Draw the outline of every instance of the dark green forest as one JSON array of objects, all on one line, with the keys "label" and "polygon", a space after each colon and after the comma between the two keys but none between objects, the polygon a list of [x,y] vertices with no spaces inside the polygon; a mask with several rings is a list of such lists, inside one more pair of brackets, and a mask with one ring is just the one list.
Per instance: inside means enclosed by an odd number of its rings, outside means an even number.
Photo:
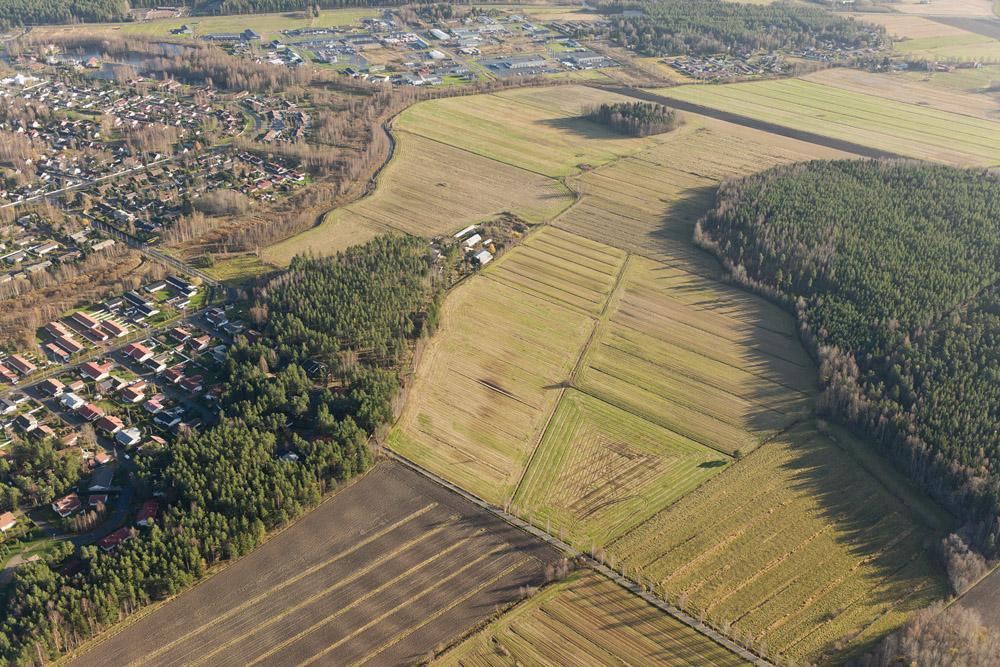
[{"label": "dark green forest", "polygon": [[584,116],[589,120],[606,126],[618,133],[636,137],[641,137],[673,131],[681,122],[675,110],[660,104],[644,102],[624,102],[611,104],[606,103],[585,110]]},{"label": "dark green forest", "polygon": [[887,40],[883,28],[833,14],[822,8],[782,2],[767,5],[727,2],[723,0],[683,0],[630,2],[612,0],[597,4],[600,11],[609,14],[610,28],[595,28],[590,30],[647,56],[691,54],[706,55],[725,53],[745,54],[759,50],[802,50],[812,47],[853,49],[880,46]]},{"label": "dark green forest", "polygon": [[127,16],[130,3],[126,0],[0,0],[0,26],[4,27],[41,24],[61,24],[77,22],[108,22],[124,20]]},{"label": "dark green forest", "polygon": [[721,186],[715,207],[696,228],[696,241],[718,254],[737,281],[780,300],[797,311],[803,339],[819,358],[824,389],[818,408],[871,437],[911,478],[965,521],[969,540],[989,555],[996,554],[1000,526],[1000,177],[989,172],[912,162],[852,161],[820,161],[780,167]]},{"label": "dark green forest", "polygon": [[[3,607],[0,628],[0,658],[5,664],[40,663],[75,646],[144,605],[186,588],[215,563],[245,554],[258,545],[268,531],[302,514],[337,484],[366,470],[372,462],[367,437],[392,417],[392,402],[399,385],[399,369],[409,341],[427,331],[437,290],[425,242],[416,238],[381,238],[330,259],[296,258],[288,272],[257,291],[249,310],[259,316],[265,312],[262,335],[254,344],[241,336],[230,350],[225,367],[220,422],[202,432],[182,435],[163,448],[144,450],[135,458],[145,484],[165,492],[170,504],[154,527],[138,532],[109,556],[90,545],[72,556],[62,549],[48,559],[19,567]],[[311,377],[302,366],[325,359],[330,365],[321,382]]]}]

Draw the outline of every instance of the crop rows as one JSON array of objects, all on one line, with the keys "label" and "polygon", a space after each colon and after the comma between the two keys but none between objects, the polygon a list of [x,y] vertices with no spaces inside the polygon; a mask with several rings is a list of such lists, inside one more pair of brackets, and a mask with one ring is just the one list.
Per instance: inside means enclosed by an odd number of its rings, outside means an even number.
[{"label": "crop rows", "polygon": [[683,666],[695,664],[700,665],[735,666],[745,664],[739,657],[620,588],[590,571],[584,571],[570,580],[545,591],[476,634],[434,663],[443,666],[483,667],[487,666],[572,664],[582,666],[615,664]]},{"label": "crop rows", "polygon": [[608,552],[677,602],[768,646],[773,653],[797,660],[818,658],[818,653],[840,639],[847,645],[899,624],[909,613],[944,593],[944,586],[923,545],[931,537],[928,529],[893,495],[823,434],[800,426],[762,448],[609,546]]},{"label": "crop rows", "polygon": [[813,82],[791,79],[720,86],[686,86],[658,91],[663,95],[716,108],[731,110],[759,119],[918,158],[937,159],[956,164],[994,165],[1000,162],[1000,124],[995,122],[826,86]]},{"label": "crop rows", "polygon": [[582,549],[600,546],[638,524],[723,469],[730,462],[728,458],[670,431],[585,394],[569,389],[560,402],[513,502],[515,511],[554,532],[558,532]]}]

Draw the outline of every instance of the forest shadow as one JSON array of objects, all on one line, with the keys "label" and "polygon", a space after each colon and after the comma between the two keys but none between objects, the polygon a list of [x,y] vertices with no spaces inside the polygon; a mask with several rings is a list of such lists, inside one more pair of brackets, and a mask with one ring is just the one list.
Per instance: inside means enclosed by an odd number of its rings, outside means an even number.
[{"label": "forest shadow", "polygon": [[633,138],[626,135],[617,133],[599,124],[581,117],[566,117],[543,119],[538,122],[549,128],[573,134],[593,140],[619,140]]}]

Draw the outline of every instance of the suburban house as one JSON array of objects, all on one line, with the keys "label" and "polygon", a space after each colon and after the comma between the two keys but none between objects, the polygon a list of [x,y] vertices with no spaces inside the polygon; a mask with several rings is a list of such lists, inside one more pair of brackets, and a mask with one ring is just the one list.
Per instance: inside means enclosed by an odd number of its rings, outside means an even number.
[{"label": "suburban house", "polygon": [[81,376],[94,381],[100,381],[106,379],[109,375],[113,364],[107,363],[103,365],[93,362],[87,362],[81,365],[80,370]]},{"label": "suburban house", "polygon": [[125,427],[124,423],[117,416],[111,415],[106,415],[95,421],[95,428],[110,435],[114,435]]},{"label": "suburban house", "polygon": [[103,492],[107,491],[111,488],[113,479],[114,471],[110,466],[101,466],[94,471],[88,491],[93,492]]},{"label": "suburban house", "polygon": [[88,403],[78,409],[78,416],[79,416],[86,421],[92,422],[104,416],[104,411],[99,407],[91,403]]},{"label": "suburban house", "polygon": [[123,527],[98,540],[97,544],[103,551],[108,552],[113,550],[122,543],[132,538],[131,530],[127,527]]},{"label": "suburban house", "polygon": [[10,511],[0,514],[0,532],[6,532],[16,525],[16,516]]},{"label": "suburban house", "polygon": [[21,355],[14,354],[8,358],[7,363],[20,373],[25,376],[29,375],[37,370],[36,366]]},{"label": "suburban house", "polygon": [[141,433],[139,429],[135,427],[131,427],[118,431],[115,435],[115,440],[120,444],[124,446],[133,446],[139,444],[141,441]]},{"label": "suburban house", "polygon": [[[62,395],[59,402],[67,409],[74,411],[77,411],[86,405],[86,401],[75,393],[69,392]],[[83,417],[82,413],[80,416]]]},{"label": "suburban house", "polygon": [[126,356],[136,362],[144,362],[152,358],[154,353],[147,347],[139,343],[132,343],[125,347],[123,351]]},{"label": "suburban house", "polygon": [[152,500],[148,500],[141,506],[136,515],[136,524],[140,526],[148,526],[152,524],[156,516],[158,509],[158,505],[156,501]]},{"label": "suburban house", "polygon": [[53,502],[51,507],[60,517],[64,518],[79,510],[82,506],[80,499],[77,493],[73,492]]},{"label": "suburban house", "polygon": [[39,384],[39,390],[49,396],[56,397],[62,395],[65,390],[65,385],[57,379],[51,378],[45,380]]}]

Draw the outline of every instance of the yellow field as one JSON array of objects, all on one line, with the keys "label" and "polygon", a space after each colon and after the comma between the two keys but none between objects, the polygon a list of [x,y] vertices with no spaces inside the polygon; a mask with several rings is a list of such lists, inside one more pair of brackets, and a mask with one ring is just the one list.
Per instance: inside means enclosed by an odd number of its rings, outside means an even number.
[{"label": "yellow field", "polygon": [[663,140],[663,135],[641,138],[628,138],[579,118],[585,106],[602,102],[632,99],[581,86],[562,86],[555,88],[531,88],[488,95],[434,100],[413,106],[400,115],[397,126],[401,129],[502,162],[552,177],[558,177],[580,172],[580,165],[596,166]]},{"label": "yellow field", "polygon": [[[874,73],[851,69],[835,68],[820,71],[803,77],[805,80],[849,91],[882,97],[897,101],[938,109],[943,111],[974,116],[990,120],[1000,119],[1000,99],[990,95],[960,92],[933,85],[917,79],[915,75],[906,73]],[[931,77],[943,79],[959,76],[959,73],[934,73]]]},{"label": "yellow field", "polygon": [[581,389],[696,442],[726,454],[750,452],[759,442],[799,418],[811,403],[816,371],[796,338],[793,319],[775,305],[709,279],[634,256],[623,280],[620,295],[584,360],[577,382]]},{"label": "yellow field", "polygon": [[388,231],[398,231],[416,235],[431,236],[452,232],[505,211],[513,212],[532,223],[552,218],[573,201],[571,193],[557,181],[406,132],[397,132],[396,154],[379,178],[379,184],[372,195],[332,211],[319,226],[267,249],[264,253],[265,260],[280,265],[287,265],[293,256],[307,250],[321,255],[334,253]]},{"label": "yellow field", "polygon": [[658,90],[661,95],[738,113],[788,127],[849,141],[907,156],[955,164],[984,166],[1000,164],[1000,123],[984,120],[832,87],[809,81],[788,79],[781,80],[723,85],[691,85]]},{"label": "yellow field", "polygon": [[602,310],[622,266],[625,253],[605,245],[553,228],[545,228],[532,236],[485,274],[490,279],[528,295],[541,298],[557,304],[595,314]]},{"label": "yellow field", "polygon": [[855,14],[854,18],[861,21],[881,25],[885,27],[889,36],[895,39],[911,39],[946,36],[967,35],[966,31],[925,17],[909,14],[903,14],[890,12],[882,13]]},{"label": "yellow field", "polygon": [[[891,485],[892,475],[875,478],[841,445],[810,427],[800,427],[764,446],[608,547],[608,553],[687,609],[704,613],[715,625],[765,644],[772,655],[796,661],[816,661],[839,640],[848,651],[871,641],[899,625],[908,614],[944,596],[948,589],[926,545],[939,538],[941,526],[928,527],[899,500],[913,491]],[[838,432],[841,441],[850,437]]]},{"label": "yellow field", "polygon": [[579,202],[554,222],[556,226],[630,251],[673,263],[683,259],[686,269],[717,273],[717,263],[692,247],[691,240],[695,221],[711,207],[716,186],[724,178],[756,172],[777,164],[810,159],[848,157],[838,151],[691,114],[685,114],[686,124],[656,145],[608,166],[588,172],[572,180],[570,185],[581,194]]},{"label": "yellow field", "polygon": [[894,11],[927,16],[973,16],[990,17],[994,16],[993,0],[935,0],[931,2],[925,3],[920,0],[902,0],[891,4]]},{"label": "yellow field", "polygon": [[562,398],[513,500],[513,511],[559,535],[582,550],[603,546],[610,540],[626,532],[724,469],[731,459],[679,435],[586,394],[568,389]]},{"label": "yellow field", "polygon": [[536,595],[439,658],[432,665],[443,667],[513,667],[517,665],[574,665],[582,667],[601,665],[664,665],[669,667],[694,665],[737,666],[746,664],[742,659],[608,580],[587,569]]},{"label": "yellow field", "polygon": [[[553,264],[568,265],[558,261],[560,249],[572,236],[557,230],[544,230],[538,237],[513,250],[450,295],[446,301],[441,326],[420,359],[408,402],[389,442],[395,450],[490,502],[503,503],[511,496],[532,452],[595,323],[579,306],[567,304],[558,295],[561,286],[573,288],[568,275],[554,275],[541,265],[531,274],[522,274],[522,285],[511,285],[515,265],[520,272],[524,256],[552,247]],[[573,270],[590,275],[598,286],[597,274],[605,273],[605,289],[610,290],[613,279],[605,257],[614,257],[615,250],[599,254],[586,250],[593,243],[582,239]]]}]

